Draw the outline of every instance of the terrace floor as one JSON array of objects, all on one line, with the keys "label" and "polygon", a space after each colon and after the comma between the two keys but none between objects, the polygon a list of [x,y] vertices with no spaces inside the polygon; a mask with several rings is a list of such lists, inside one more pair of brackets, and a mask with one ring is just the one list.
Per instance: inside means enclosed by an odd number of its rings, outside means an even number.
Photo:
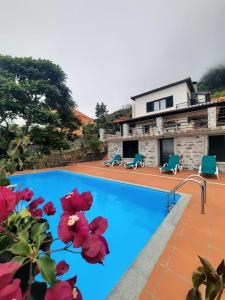
[{"label": "terrace floor", "polygon": [[[164,251],[152,272],[142,292],[139,297],[139,300],[157,299],[160,300],[181,300],[185,299],[188,291],[192,286],[191,281],[192,271],[196,269],[200,264],[197,256],[200,255],[207,259],[216,267],[225,256],[225,189],[225,174],[221,174],[219,180],[213,177],[207,178],[207,200],[206,211],[203,216],[200,212],[200,194],[199,187],[194,183],[188,183],[180,189],[180,192],[191,194],[192,196],[171,237]],[[158,168],[140,168],[136,170],[128,170],[121,166],[110,168],[103,167],[103,161],[74,164],[62,168],[64,169],[80,173],[106,178],[163,189],[171,190],[180,180],[195,172],[183,171],[177,175],[167,174],[160,174]],[[225,300],[225,293],[222,299]]]}]

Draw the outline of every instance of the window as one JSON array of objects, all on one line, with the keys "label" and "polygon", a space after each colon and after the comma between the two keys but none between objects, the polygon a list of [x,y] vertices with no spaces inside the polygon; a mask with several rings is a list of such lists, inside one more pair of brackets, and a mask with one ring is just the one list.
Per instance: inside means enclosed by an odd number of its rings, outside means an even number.
[{"label": "window", "polygon": [[153,101],[154,105],[153,108],[154,106],[154,111],[156,111],[160,109],[160,101],[154,101],[154,103]]},{"label": "window", "polygon": [[134,158],[137,153],[138,155],[138,142],[137,140],[134,140],[130,141],[124,141],[123,144],[123,157],[126,158]]},{"label": "window", "polygon": [[209,136],[209,145],[208,154],[211,155],[215,155],[218,162],[219,161],[225,162],[225,135],[217,135],[215,136]]},{"label": "window", "polygon": [[150,129],[150,125],[144,125],[144,133],[147,133],[145,134],[149,133]]},{"label": "window", "polygon": [[161,110],[168,108],[173,107],[173,96],[171,96],[157,100],[149,102],[146,103],[146,108],[147,112],[149,112]]},{"label": "window", "polygon": [[160,109],[165,109],[166,107],[166,99],[162,99],[161,101],[160,99]]},{"label": "window", "polygon": [[133,129],[135,129],[136,125],[137,124],[129,124],[129,134],[133,134]]}]

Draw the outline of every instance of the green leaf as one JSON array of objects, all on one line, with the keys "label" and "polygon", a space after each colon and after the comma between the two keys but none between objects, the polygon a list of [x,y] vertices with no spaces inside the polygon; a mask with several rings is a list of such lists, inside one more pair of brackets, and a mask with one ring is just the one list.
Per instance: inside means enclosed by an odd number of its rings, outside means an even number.
[{"label": "green leaf", "polygon": [[209,262],[205,259],[199,256],[199,258],[205,270],[205,272],[207,272],[215,274],[216,272],[216,271]]},{"label": "green leaf", "polygon": [[18,235],[19,240],[24,241],[22,242],[28,243],[28,231],[27,230],[23,230],[19,232]]},{"label": "green leaf", "polygon": [[55,272],[56,265],[55,261],[50,258],[49,256],[45,255],[38,259],[37,258],[37,263],[40,270],[42,276],[44,280],[46,280],[51,286],[55,284],[56,283],[56,279]]},{"label": "green leaf", "polygon": [[42,222],[44,223],[36,223],[32,226],[31,233],[31,237],[35,239],[36,237],[37,239],[37,236],[45,232],[48,228],[48,223],[46,222]]},{"label": "green leaf", "polygon": [[49,232],[45,237],[45,238],[42,242],[40,249],[41,250],[45,252],[50,251],[50,249],[52,242],[53,238],[51,232]]},{"label": "green leaf", "polygon": [[13,262],[17,262],[21,263],[21,266],[23,264],[26,259],[26,257],[19,256],[15,256],[10,260]]},{"label": "green leaf", "polygon": [[0,252],[5,251],[12,243],[12,239],[10,237],[6,236],[2,236],[1,238],[0,236]]},{"label": "green leaf", "polygon": [[220,264],[217,268],[217,273],[220,275],[225,275],[225,267],[224,260],[222,260]]},{"label": "green leaf", "polygon": [[35,244],[36,242],[36,247],[39,249],[42,244],[46,238],[46,234],[42,233],[38,235],[36,235]]},{"label": "green leaf", "polygon": [[8,250],[14,254],[16,255],[27,256],[29,257],[31,253],[31,250],[27,243],[21,240],[21,241],[18,242],[11,246]]},{"label": "green leaf", "polygon": [[202,297],[200,291],[196,290],[193,288],[190,290],[189,291],[186,297],[186,300],[202,300]]},{"label": "green leaf", "polygon": [[18,164],[20,169],[22,169],[23,165],[23,163],[19,156],[18,157]]},{"label": "green leaf", "polygon": [[205,300],[211,300],[215,299],[216,296],[219,290],[218,289],[218,285],[216,281],[215,282],[211,281],[207,281],[205,292]]},{"label": "green leaf", "polygon": [[201,273],[194,271],[192,275],[192,280],[194,288],[197,290],[201,284],[205,281],[206,277],[204,273]]},{"label": "green leaf", "polygon": [[5,159],[1,159],[0,162],[0,169],[1,169],[5,166],[6,160]]},{"label": "green leaf", "polygon": [[6,177],[6,170],[4,169],[2,169],[0,173],[0,177],[1,179],[5,179]]},{"label": "green leaf", "polygon": [[29,209],[25,208],[21,210],[18,214],[21,218],[24,218],[32,215],[31,214],[28,210]]},{"label": "green leaf", "polygon": [[20,226],[18,227],[22,228],[19,230],[27,230],[27,231],[31,228],[34,223],[35,222],[33,218],[29,217],[25,217],[24,219],[21,219],[21,224],[19,224]]}]

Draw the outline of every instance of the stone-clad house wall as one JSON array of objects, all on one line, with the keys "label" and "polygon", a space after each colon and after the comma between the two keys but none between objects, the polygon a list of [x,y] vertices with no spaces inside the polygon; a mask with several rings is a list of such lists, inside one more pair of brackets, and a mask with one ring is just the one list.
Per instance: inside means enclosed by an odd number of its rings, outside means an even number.
[{"label": "stone-clad house wall", "polygon": [[[181,163],[185,169],[196,169],[200,166],[202,156],[207,153],[207,137],[203,135],[199,135],[195,136],[190,136],[174,137],[174,152],[181,155]],[[147,138],[143,139],[139,139],[139,153],[144,156],[144,160],[145,166],[154,167],[158,167],[160,163],[159,154],[159,140],[156,138]],[[123,156],[123,141],[112,141],[108,143],[108,156],[111,160],[115,154],[119,154]],[[132,159],[124,159],[124,161],[130,160]]]},{"label": "stone-clad house wall", "polygon": [[143,155],[144,157],[144,162],[146,166],[156,167],[159,165],[158,152],[158,139],[141,139],[143,140],[139,140],[139,153]]},{"label": "stone-clad house wall", "polygon": [[112,159],[113,158],[115,154],[120,154],[122,158],[123,152],[123,142],[121,141],[111,141],[113,142],[108,142],[108,159]]},{"label": "stone-clad house wall", "polygon": [[175,149],[174,149],[176,154],[180,154],[181,156],[181,162],[184,168],[193,170],[194,169],[198,169],[201,162],[202,156],[206,154],[207,152],[207,136],[202,135],[199,135],[195,136],[190,136],[176,137],[174,140]]},{"label": "stone-clad house wall", "polygon": [[[174,138],[174,154],[181,154],[181,162],[184,168],[189,170],[198,169],[203,155],[207,155],[208,149],[208,135],[197,135],[195,136],[180,136]],[[160,163],[159,154],[159,139],[155,138],[146,138],[142,139],[139,139],[139,153],[145,156],[144,160],[145,166],[154,167],[158,167]],[[111,141],[107,143],[108,145],[108,156],[111,160],[115,154],[119,154],[123,156],[123,141]],[[218,167],[220,173],[225,173],[225,163],[217,162]],[[132,159],[125,158],[124,161],[131,161]]]}]

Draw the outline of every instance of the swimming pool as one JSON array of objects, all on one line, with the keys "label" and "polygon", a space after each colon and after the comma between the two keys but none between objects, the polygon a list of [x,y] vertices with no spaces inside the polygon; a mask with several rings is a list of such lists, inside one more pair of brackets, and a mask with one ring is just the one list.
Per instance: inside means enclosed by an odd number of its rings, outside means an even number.
[{"label": "swimming pool", "polygon": [[[65,279],[76,274],[78,278],[77,286],[81,289],[84,300],[104,300],[110,292],[116,285],[128,269],[165,218],[166,207],[167,201],[165,192],[148,188],[133,185],[60,170],[43,172],[11,176],[10,179],[13,184],[22,184],[35,192],[35,197],[41,196],[47,201],[53,201],[58,213],[59,214],[49,217],[52,233],[55,238],[57,235],[57,226],[61,212],[60,198],[71,191],[76,187],[80,192],[89,191],[93,194],[94,200],[91,210],[86,213],[87,218],[90,220],[100,215],[108,219],[109,227],[104,235],[108,241],[110,253],[106,258],[103,265],[97,265],[87,264],[80,256],[62,252],[53,253],[53,258],[57,261],[64,259],[69,263],[71,267],[68,273],[65,274]],[[60,241],[54,243],[55,248],[60,248],[62,245]]]}]

